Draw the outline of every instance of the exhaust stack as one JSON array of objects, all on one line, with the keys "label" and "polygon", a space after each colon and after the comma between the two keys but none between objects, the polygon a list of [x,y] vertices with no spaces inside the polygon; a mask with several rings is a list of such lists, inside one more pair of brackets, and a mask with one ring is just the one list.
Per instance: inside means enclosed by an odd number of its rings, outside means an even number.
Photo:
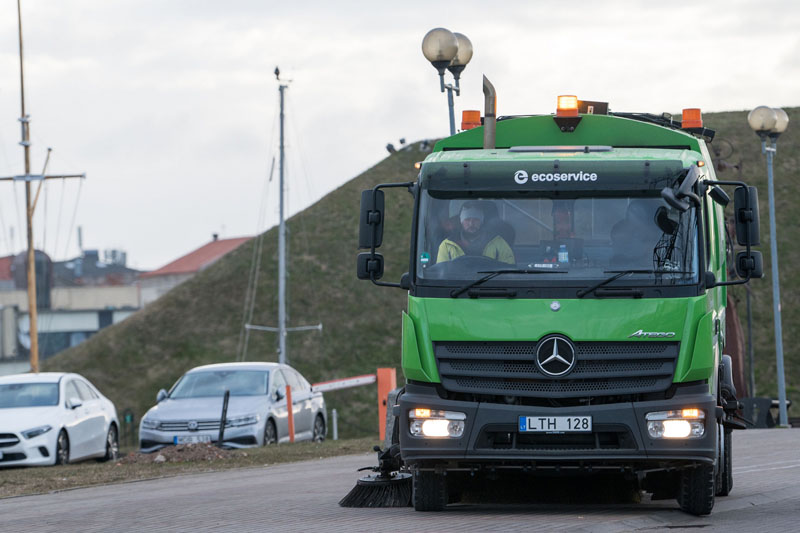
[{"label": "exhaust stack", "polygon": [[485,75],[483,77],[483,91],[485,98],[484,127],[484,134],[483,149],[491,149],[495,148],[496,138],[496,92],[494,87]]}]

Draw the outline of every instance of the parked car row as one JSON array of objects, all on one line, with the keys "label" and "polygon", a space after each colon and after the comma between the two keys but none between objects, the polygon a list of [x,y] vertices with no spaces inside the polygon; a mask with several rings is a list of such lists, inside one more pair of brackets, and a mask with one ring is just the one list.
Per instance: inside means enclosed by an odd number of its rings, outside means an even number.
[{"label": "parked car row", "polygon": [[[218,443],[225,447],[244,448],[289,441],[289,408],[293,414],[295,440],[323,441],[327,431],[327,415],[322,393],[313,391],[308,381],[292,367],[274,363],[227,363],[197,367],[184,374],[168,391],[161,389],[156,398],[157,404],[148,411],[140,422],[139,435],[141,452],[151,452],[169,445],[189,443]],[[119,451],[119,422],[114,404],[83,376],[70,373],[37,373],[0,377],[0,467],[13,466],[63,464],[86,459],[113,460]],[[222,441],[219,442],[224,397],[227,390],[229,394]],[[287,405],[286,386],[291,392],[291,406]]]}]

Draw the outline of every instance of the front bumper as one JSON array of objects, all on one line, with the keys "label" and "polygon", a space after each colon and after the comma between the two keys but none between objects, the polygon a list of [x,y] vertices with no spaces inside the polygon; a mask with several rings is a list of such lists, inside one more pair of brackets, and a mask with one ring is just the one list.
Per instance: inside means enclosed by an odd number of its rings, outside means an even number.
[{"label": "front bumper", "polygon": [[[139,436],[141,453],[150,453],[175,444],[178,437],[206,437],[210,443],[218,444],[219,430],[197,431],[168,431],[140,428]],[[226,428],[224,433],[222,446],[232,448],[251,448],[261,445],[263,441],[263,424],[255,424],[248,426]]]},{"label": "front bumper", "polygon": [[[46,433],[28,440],[18,433],[4,433],[4,435],[14,435],[18,442],[9,446],[7,445],[0,447],[0,467],[25,466],[38,466],[51,465],[55,464],[55,443],[58,431],[54,429],[52,429]],[[14,439],[10,437],[2,440],[6,441],[13,441]]]},{"label": "front bumper", "polygon": [[[437,395],[435,386],[409,382],[400,398],[398,413],[400,445],[404,462],[416,468],[435,468],[441,470],[472,470],[488,467],[500,468],[545,469],[623,468],[638,471],[714,463],[716,456],[716,402],[704,384],[678,388],[673,398],[654,401],[631,402],[573,407],[541,407],[446,400]],[[645,417],[648,412],[675,410],[693,406],[705,411],[705,436],[692,439],[653,439],[648,435]],[[408,411],[418,407],[467,413],[466,426],[462,438],[433,438],[415,437],[410,434]],[[536,434],[520,433],[518,427],[519,416],[592,416],[593,428],[591,433]]]}]

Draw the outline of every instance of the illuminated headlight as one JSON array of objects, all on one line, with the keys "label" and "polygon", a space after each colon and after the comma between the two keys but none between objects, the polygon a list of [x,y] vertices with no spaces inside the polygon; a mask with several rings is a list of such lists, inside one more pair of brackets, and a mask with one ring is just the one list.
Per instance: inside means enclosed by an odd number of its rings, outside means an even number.
[{"label": "illuminated headlight", "polygon": [[53,428],[49,425],[44,425],[42,426],[36,427],[28,430],[22,431],[23,436],[27,439],[31,439],[41,435],[50,431]]},{"label": "illuminated headlight", "polygon": [[142,427],[145,429],[158,429],[160,422],[159,420],[144,418],[142,421]]},{"label": "illuminated headlight", "polygon": [[409,429],[411,434],[418,437],[437,438],[459,438],[464,434],[466,414],[461,412],[456,412],[437,410],[433,410],[425,408],[417,408],[409,411]]},{"label": "illuminated headlight", "polygon": [[692,438],[700,438],[704,436],[705,432],[705,415],[704,411],[694,408],[680,410],[656,412],[648,413],[646,416],[648,432],[651,438],[664,438],[669,439]]},{"label": "illuminated headlight", "polygon": [[258,423],[260,419],[260,415],[256,414],[252,414],[234,418],[230,418],[226,420],[226,427],[236,427],[250,425]]}]

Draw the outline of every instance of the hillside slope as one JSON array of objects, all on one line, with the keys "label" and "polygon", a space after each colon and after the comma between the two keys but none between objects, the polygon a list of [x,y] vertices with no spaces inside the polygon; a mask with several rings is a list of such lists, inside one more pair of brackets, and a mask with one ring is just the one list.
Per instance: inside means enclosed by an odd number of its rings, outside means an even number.
[{"label": "hillside slope", "polygon": [[[400,289],[379,288],[355,278],[360,191],[382,182],[415,180],[413,164],[426,156],[416,145],[390,156],[289,220],[289,325],[324,324],[323,332],[290,332],[288,346],[289,362],[307,376],[312,382],[372,372],[378,367],[400,365],[400,310],[405,307],[406,295]],[[252,240],[134,316],[95,335],[88,341],[49,360],[46,369],[82,372],[116,403],[118,409],[132,408],[138,419],[152,403],[159,388],[169,388],[182,373],[195,365],[234,360],[242,323],[242,311],[254,244]],[[780,139],[775,171],[787,383],[790,398],[800,398],[800,314],[798,280],[794,267],[800,260],[800,248],[795,244],[800,230],[795,219],[800,178],[799,142],[800,109],[787,109],[792,121],[788,132]],[[727,163],[741,163],[741,178],[759,187],[762,218],[762,251],[765,256],[765,269],[769,272],[769,235],[765,161],[757,138],[748,127],[745,112],[706,114],[706,125],[717,130],[717,142]],[[775,362],[770,279],[752,282],[757,385],[759,395],[775,395]],[[407,269],[412,197],[404,191],[387,191],[387,220],[382,252],[386,257],[386,280],[396,280]],[[329,408],[338,409],[342,436],[373,434],[377,427],[375,386],[326,393]],[[267,325],[277,324],[277,232],[274,227],[265,234],[256,308],[252,323]],[[250,337],[248,360],[277,361],[275,334],[255,332]],[[740,316],[745,327],[744,292],[740,289],[734,292],[740,303]],[[736,169],[719,173],[719,179],[737,179]],[[730,156],[725,140],[735,148]]]}]

